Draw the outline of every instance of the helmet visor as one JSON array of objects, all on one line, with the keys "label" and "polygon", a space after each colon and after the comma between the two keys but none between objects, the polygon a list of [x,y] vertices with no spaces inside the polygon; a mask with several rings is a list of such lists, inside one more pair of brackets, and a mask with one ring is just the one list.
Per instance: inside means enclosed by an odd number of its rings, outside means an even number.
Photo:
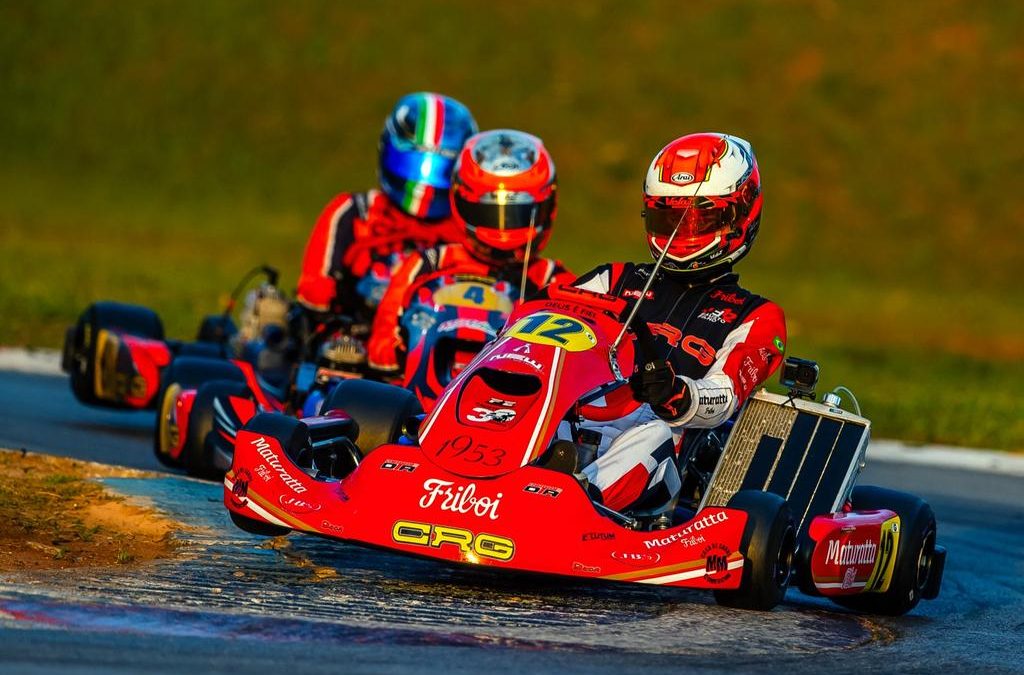
[{"label": "helmet visor", "polygon": [[508,203],[504,204],[473,202],[466,199],[457,190],[453,199],[458,216],[469,225],[475,227],[502,230],[512,230],[533,227],[540,229],[546,228],[550,222],[555,199],[549,198],[540,203],[534,202]]},{"label": "helmet visor", "polygon": [[678,228],[677,239],[693,239],[730,230],[743,216],[735,203],[727,200],[697,197],[677,199],[669,206],[648,205],[644,211],[645,228],[650,235],[668,237]]},{"label": "helmet visor", "polygon": [[447,189],[451,186],[452,174],[456,159],[436,152],[419,150],[410,145],[403,149],[391,143],[389,139],[385,139],[381,148],[380,161],[381,169],[402,180],[429,185],[434,188]]}]

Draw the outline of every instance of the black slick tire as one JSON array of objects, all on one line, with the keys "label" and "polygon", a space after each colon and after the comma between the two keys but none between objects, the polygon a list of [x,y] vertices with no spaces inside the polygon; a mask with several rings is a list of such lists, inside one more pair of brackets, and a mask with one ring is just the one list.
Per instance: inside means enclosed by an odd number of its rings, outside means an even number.
[{"label": "black slick tire", "polygon": [[[189,457],[195,435],[192,431],[193,425],[190,420],[189,428],[185,430],[186,442],[179,459],[173,459],[166,450],[174,443],[173,434],[182,432],[172,428],[171,420],[173,400],[182,389],[198,389],[206,382],[220,380],[236,383],[245,383],[245,377],[241,370],[231,362],[219,359],[181,356],[172,361],[163,373],[160,389],[156,398],[157,418],[154,433],[153,447],[156,458],[164,465],[174,468],[185,467],[191,475],[203,477],[203,473],[193,473],[193,467],[199,467]],[[211,421],[206,431],[213,427]]]},{"label": "black slick tire", "polygon": [[900,528],[895,565],[888,590],[882,593],[868,593],[831,598],[836,604],[865,613],[892,616],[900,616],[912,610],[926,593],[933,568],[937,529],[934,513],[927,503],[913,495],[889,489],[871,486],[857,486],[852,493],[852,505],[854,510],[869,510],[886,509],[895,512],[900,518]]},{"label": "black slick tire", "polygon": [[350,416],[356,423],[358,430],[355,442],[364,457],[381,445],[396,442],[401,437],[407,420],[422,412],[422,407],[415,395],[403,388],[367,380],[352,379],[340,382],[327,398],[323,407],[323,411],[341,410]]},{"label": "black slick tire", "polygon": [[728,507],[743,510],[749,515],[741,543],[740,551],[744,556],[741,585],[738,589],[715,591],[714,595],[717,603],[729,607],[761,611],[771,610],[783,600],[791,577],[796,539],[796,528],[785,499],[773,493],[753,490],[745,490],[737,493],[729,500]]}]

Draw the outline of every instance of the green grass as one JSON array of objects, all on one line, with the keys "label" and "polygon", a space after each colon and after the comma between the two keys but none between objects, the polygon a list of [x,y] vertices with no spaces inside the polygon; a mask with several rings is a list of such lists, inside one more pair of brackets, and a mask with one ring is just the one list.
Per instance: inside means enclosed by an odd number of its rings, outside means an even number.
[{"label": "green grass", "polygon": [[483,127],[516,126],[544,137],[560,170],[560,214],[550,251],[581,271],[603,260],[644,257],[638,217],[640,181],[654,151],[682,132],[710,129],[730,131],[752,140],[764,175],[766,204],[761,239],[741,270],[748,286],[779,301],[788,313],[791,352],[820,359],[825,382],[843,382],[856,390],[881,436],[1024,450],[1020,388],[1024,373],[1023,198],[1017,188],[1024,166],[1021,143],[1024,4],[1008,2],[864,2],[568,3],[522,2],[492,10],[470,1],[434,3],[112,2],[85,1],[0,4],[0,344],[58,346],[63,328],[91,299],[114,298],[157,307],[173,335],[188,336],[246,269],[262,261],[277,264],[288,282],[294,281],[303,244],[320,207],[337,191],[373,186],[376,138],[385,112],[401,93],[429,88],[453,94],[469,104]]}]

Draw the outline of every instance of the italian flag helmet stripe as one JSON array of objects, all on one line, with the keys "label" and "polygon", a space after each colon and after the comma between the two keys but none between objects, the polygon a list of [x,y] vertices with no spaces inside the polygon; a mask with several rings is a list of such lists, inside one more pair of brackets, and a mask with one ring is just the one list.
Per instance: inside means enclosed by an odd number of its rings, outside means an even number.
[{"label": "italian flag helmet stripe", "polygon": [[424,94],[420,100],[419,113],[417,117],[416,138],[417,145],[430,148],[436,148],[440,146],[443,135],[444,125],[444,106],[440,97],[432,94]]},{"label": "italian flag helmet stripe", "polygon": [[434,189],[430,186],[412,181],[407,181],[405,187],[405,191],[402,203],[403,210],[412,215],[418,217],[425,217],[433,196]]}]

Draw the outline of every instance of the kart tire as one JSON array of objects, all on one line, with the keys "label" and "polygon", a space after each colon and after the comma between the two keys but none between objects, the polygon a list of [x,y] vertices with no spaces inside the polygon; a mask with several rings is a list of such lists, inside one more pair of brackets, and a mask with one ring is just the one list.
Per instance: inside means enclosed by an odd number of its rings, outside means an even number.
[{"label": "kart tire", "polygon": [[339,410],[344,412],[355,421],[357,430],[354,442],[364,457],[381,445],[397,442],[402,435],[407,420],[423,412],[422,406],[414,394],[401,387],[360,379],[351,379],[340,382],[327,398],[322,408],[323,412]]},{"label": "kart tire", "polygon": [[736,590],[715,590],[714,595],[717,603],[729,607],[761,611],[771,610],[783,600],[791,577],[796,541],[796,527],[785,499],[776,494],[754,490],[744,490],[737,493],[729,500],[728,507],[747,512],[748,518],[739,550],[744,556],[741,585]]},{"label": "kart tire", "polygon": [[201,384],[197,391],[189,418],[186,442],[182,453],[186,470],[190,476],[218,481],[222,480],[226,469],[218,467],[215,455],[219,444],[222,453],[227,454],[227,465],[230,466],[230,457],[233,452],[233,442],[230,443],[230,450],[225,449],[229,442],[216,434],[214,401],[219,398],[223,399],[228,396],[245,397],[250,396],[250,390],[245,383],[226,380],[215,380]]},{"label": "kart tire", "polygon": [[265,436],[274,438],[291,461],[298,464],[302,453],[308,449],[310,440],[309,429],[305,423],[294,417],[281,413],[271,413],[259,413],[243,426],[245,430]]},{"label": "kart tire", "polygon": [[205,381],[222,380],[245,383],[245,377],[241,370],[231,362],[218,359],[181,356],[172,361],[162,374],[160,390],[155,398],[156,402],[157,417],[155,426],[153,447],[155,456],[163,465],[173,468],[187,467],[190,448],[188,439],[179,458],[175,459],[165,452],[163,446],[170,445],[170,407],[172,403],[169,398],[176,397],[179,391],[185,389],[198,389]]},{"label": "kart tire", "polygon": [[937,529],[934,513],[928,504],[916,496],[898,491],[872,486],[857,486],[852,493],[852,506],[855,511],[885,509],[895,512],[900,518],[901,527],[893,576],[887,591],[883,593],[865,593],[858,595],[831,598],[835,603],[847,608],[866,613],[891,616],[901,616],[914,608],[926,592],[933,567]]},{"label": "kart tire", "polygon": [[291,530],[287,528],[276,525],[263,521],[252,519],[229,510],[230,517],[235,526],[248,533],[260,536],[276,537],[288,534]]},{"label": "kart tire", "polygon": [[207,315],[203,320],[200,325],[197,335],[197,341],[221,344],[228,342],[234,336],[238,333],[237,327],[230,316],[218,315]]},{"label": "kart tire", "polygon": [[66,332],[61,366],[69,373],[72,392],[80,402],[98,407],[117,408],[128,407],[120,403],[101,399],[96,395],[95,382],[97,359],[97,348],[96,337],[100,330],[112,330],[154,340],[164,340],[164,330],[159,317],[153,310],[141,306],[105,301],[91,304],[83,311],[75,325]]}]

